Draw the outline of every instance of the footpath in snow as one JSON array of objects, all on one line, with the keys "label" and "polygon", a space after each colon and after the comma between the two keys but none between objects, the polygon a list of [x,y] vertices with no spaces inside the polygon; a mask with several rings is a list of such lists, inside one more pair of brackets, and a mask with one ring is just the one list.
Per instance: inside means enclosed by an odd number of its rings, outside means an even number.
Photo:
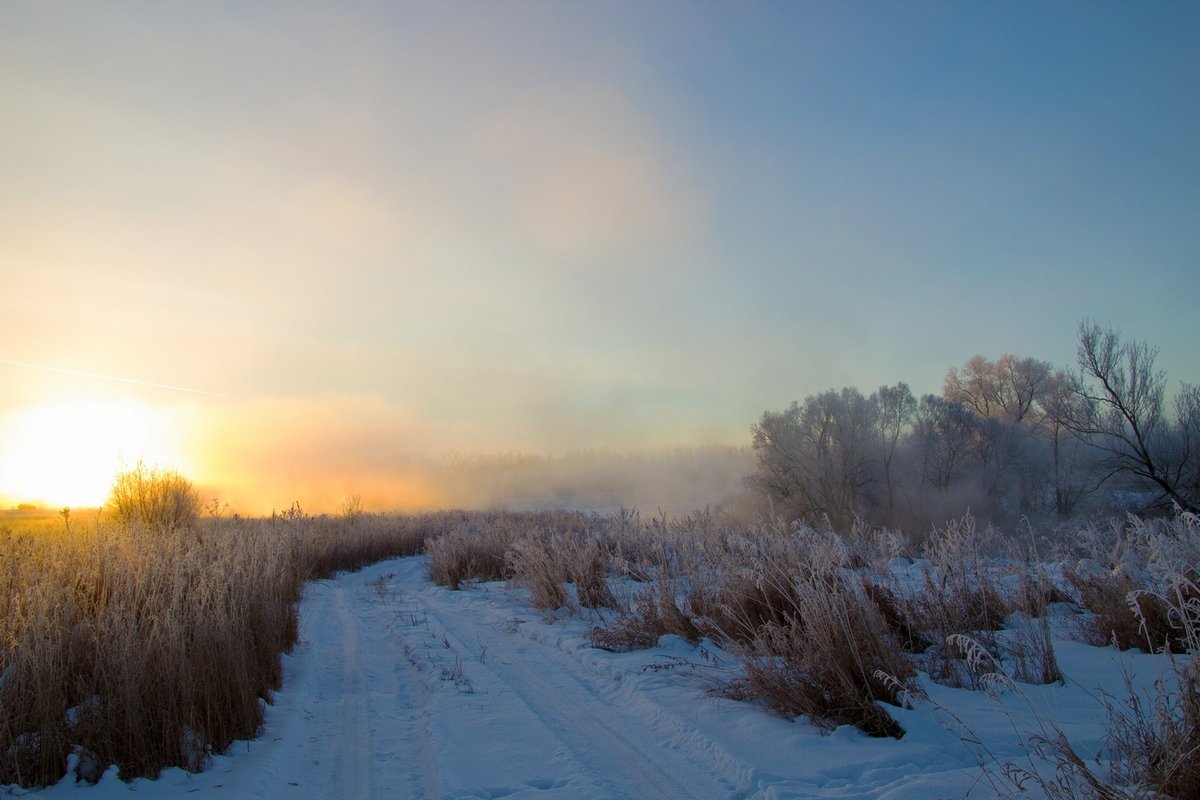
[{"label": "footpath in snow", "polygon": [[[167,769],[158,780],[123,783],[112,769],[97,785],[75,784],[72,777],[33,796],[180,798],[387,798],[437,800],[520,798],[591,800],[845,798],[908,800],[995,796],[976,763],[976,754],[928,704],[911,711],[891,709],[909,733],[901,740],[872,739],[848,727],[823,736],[812,725],[772,717],[756,706],[711,696],[705,689],[730,673],[714,653],[666,636],[653,650],[613,655],[587,645],[587,617],[550,618],[526,606],[524,592],[495,582],[453,592],[428,582],[426,557],[391,560],[308,586],[302,604],[301,642],[285,660],[285,677],[258,741],[237,743],[200,775]],[[1084,747],[1099,745],[1101,710],[1090,697],[1095,685],[1117,692],[1121,675],[1116,651],[1059,642],[1059,660],[1070,681],[1067,687],[1028,687],[1028,695],[994,701],[982,694],[927,685],[935,701],[953,710],[999,759],[1019,757],[1021,724],[1036,725],[1032,708],[1068,722],[1067,732]]]}]

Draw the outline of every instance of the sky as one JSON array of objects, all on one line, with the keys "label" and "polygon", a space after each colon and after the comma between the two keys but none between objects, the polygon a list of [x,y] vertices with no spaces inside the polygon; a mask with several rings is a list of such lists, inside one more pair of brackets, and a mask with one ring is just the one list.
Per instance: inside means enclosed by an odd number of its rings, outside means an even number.
[{"label": "sky", "polygon": [[169,462],[205,483],[280,502],[291,481],[338,494],[366,484],[384,502],[406,459],[429,454],[745,445],[760,414],[829,388],[908,382],[917,393],[938,392],[945,372],[976,354],[1033,356],[1064,367],[1073,361],[1077,323],[1089,317],[1158,346],[1171,383],[1200,381],[1200,45],[1200,5],[1190,2],[345,2],[2,2],[0,22],[0,497],[30,495],[73,462],[144,458]]}]

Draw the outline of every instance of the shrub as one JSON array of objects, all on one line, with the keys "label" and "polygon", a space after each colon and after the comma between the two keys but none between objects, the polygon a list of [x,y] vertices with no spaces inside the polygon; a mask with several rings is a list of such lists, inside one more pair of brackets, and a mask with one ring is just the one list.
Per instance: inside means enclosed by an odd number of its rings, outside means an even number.
[{"label": "shrub", "polygon": [[675,634],[694,644],[700,640],[701,632],[695,620],[679,606],[673,584],[668,581],[661,581],[656,585],[650,586],[638,592],[631,601],[629,608],[622,611],[617,618],[606,625],[594,627],[589,633],[589,638],[593,646],[610,651],[622,652],[655,646],[662,635]]},{"label": "shrub", "polygon": [[1196,559],[1200,551],[1200,518],[1193,514],[1180,513],[1172,520],[1161,523],[1147,538],[1146,564],[1154,590],[1135,591],[1129,602],[1149,640],[1164,634],[1149,634],[1150,620],[1144,613],[1148,599],[1163,605],[1171,634],[1163,640],[1172,652],[1170,675],[1155,682],[1151,696],[1142,699],[1128,684],[1124,709],[1109,703],[1109,743],[1118,777],[1128,782],[1153,786],[1166,795],[1179,798],[1200,797],[1200,583]]},{"label": "shrub", "polygon": [[511,544],[526,531],[518,522],[492,516],[463,515],[463,519],[450,532],[430,540],[425,547],[430,559],[429,572],[431,581],[452,589],[459,589],[465,583],[472,580],[484,581],[501,580],[512,576],[505,556]]},{"label": "shrub", "polygon": [[[739,692],[756,695],[781,715],[807,714],[822,729],[841,724],[851,724],[873,736],[903,737],[904,730],[876,701],[898,702],[897,686],[879,676],[894,675],[902,688],[915,687],[915,670],[886,628],[875,606],[851,583],[818,562],[796,578],[791,608],[782,622],[767,622],[748,643],[734,647],[745,672],[745,680],[738,683]],[[787,580],[786,576],[772,575],[767,580]]]},{"label": "shrub", "polygon": [[535,608],[543,610],[553,610],[568,605],[568,597],[564,584],[569,577],[566,556],[562,548],[564,541],[562,536],[538,532],[523,537],[512,543],[505,553],[506,568],[515,581],[527,587],[531,593],[531,600]]},{"label": "shrub", "polygon": [[897,702],[900,689],[916,690],[914,667],[887,626],[879,609],[866,592],[859,577],[847,570],[848,548],[838,538],[800,529],[784,540],[769,542],[748,572],[736,573],[722,588],[712,607],[720,613],[705,620],[708,629],[735,654],[745,675],[730,685],[737,697],[756,697],[782,716],[807,715],[822,729],[848,723],[873,736],[903,736],[901,727],[877,702]]},{"label": "shrub", "polygon": [[1114,644],[1121,650],[1136,648],[1149,652],[1171,649],[1178,652],[1184,644],[1181,630],[1173,620],[1169,603],[1157,594],[1141,591],[1142,584],[1120,570],[1101,574],[1082,574],[1078,568],[1064,571],[1066,580],[1079,596],[1081,605],[1093,614],[1082,623],[1080,631],[1085,642],[1095,646]]},{"label": "shrub", "polygon": [[127,524],[135,524],[151,530],[168,531],[189,527],[196,521],[201,509],[201,499],[191,482],[176,471],[160,467],[149,467],[139,462],[135,468],[117,474],[107,504],[117,521]]}]

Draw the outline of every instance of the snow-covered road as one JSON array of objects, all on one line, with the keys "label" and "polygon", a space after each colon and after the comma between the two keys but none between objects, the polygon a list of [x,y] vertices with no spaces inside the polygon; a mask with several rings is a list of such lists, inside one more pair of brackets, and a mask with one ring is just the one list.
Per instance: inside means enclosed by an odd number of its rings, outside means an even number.
[{"label": "snow-covered road", "polygon": [[[779,719],[750,704],[713,697],[704,690],[714,679],[730,675],[714,653],[666,636],[656,649],[616,655],[587,646],[588,619],[578,616],[548,617],[528,607],[526,592],[493,582],[454,592],[428,583],[426,557],[387,561],[307,587],[302,605],[301,642],[285,660],[285,683],[268,710],[263,735],[256,741],[237,743],[200,775],[167,769],[157,781],[120,782],[112,769],[95,787],[65,779],[35,795],[107,798],[134,792],[145,799],[182,797],[458,800],[465,798],[767,800],[814,798],[916,800],[994,796],[966,745],[928,706],[911,711],[891,709],[909,733],[901,740],[873,739],[847,727],[825,737],[809,724]],[[1074,687],[1028,687],[1028,697],[1072,722],[1069,732],[1086,745],[1102,737],[1087,688],[1118,674],[1115,651],[1059,642],[1063,669],[1084,681]],[[928,684],[933,698],[959,715],[1000,759],[1022,755],[1015,730],[1027,700],[1007,699],[1008,713],[982,695]]]},{"label": "snow-covered road", "polygon": [[[678,798],[682,800],[740,796],[747,772],[713,742],[703,742],[677,718],[604,674],[596,675],[580,657],[537,634],[537,616],[509,602],[486,602],[483,593],[504,593],[497,587],[453,593],[426,583],[424,558],[383,563],[344,579],[313,585],[306,598],[301,660],[293,685],[299,704],[274,719],[257,768],[217,782],[238,796],[273,797],[300,790],[312,797],[395,798]],[[681,747],[681,732],[691,739]]]}]

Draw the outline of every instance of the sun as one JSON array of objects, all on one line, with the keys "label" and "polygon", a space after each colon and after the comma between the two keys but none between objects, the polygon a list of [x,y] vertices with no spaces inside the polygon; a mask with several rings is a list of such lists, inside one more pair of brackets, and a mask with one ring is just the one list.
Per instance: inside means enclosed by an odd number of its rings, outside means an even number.
[{"label": "sun", "polygon": [[32,502],[54,507],[92,507],[101,505],[107,497],[116,473],[141,461],[186,469],[177,448],[178,424],[167,410],[134,401],[106,401],[102,402],[79,402],[31,407],[12,412],[0,420],[0,494],[14,502]]}]

